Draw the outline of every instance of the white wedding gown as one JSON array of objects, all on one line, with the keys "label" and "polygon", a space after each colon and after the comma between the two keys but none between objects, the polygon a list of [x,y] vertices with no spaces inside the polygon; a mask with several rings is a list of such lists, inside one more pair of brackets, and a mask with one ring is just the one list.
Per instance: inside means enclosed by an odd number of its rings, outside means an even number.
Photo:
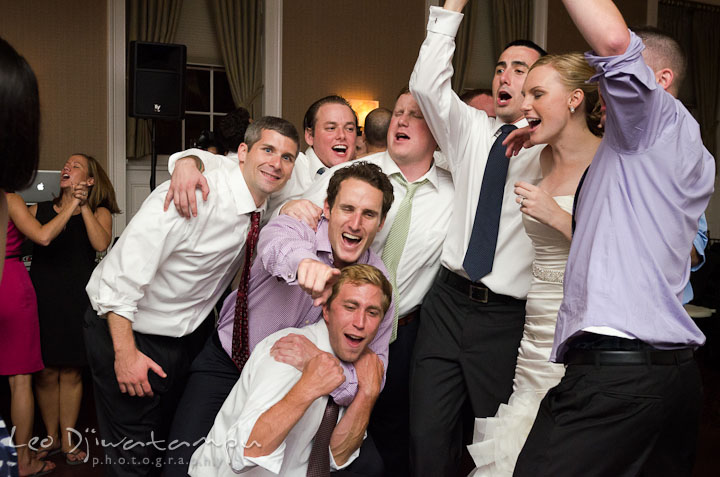
[{"label": "white wedding gown", "polygon": [[[531,429],[541,401],[547,391],[558,383],[564,374],[564,365],[549,362],[557,315],[563,296],[562,280],[569,251],[570,243],[560,232],[523,213],[523,222],[526,232],[533,242],[535,254],[532,270],[533,276],[527,299],[524,331],[520,346],[513,385],[513,392],[507,404],[501,404],[495,417],[476,419],[473,443],[468,448],[477,467],[470,475],[474,477],[495,476],[511,476],[519,454]],[[559,196],[553,199],[567,212],[572,212],[573,196]]]}]

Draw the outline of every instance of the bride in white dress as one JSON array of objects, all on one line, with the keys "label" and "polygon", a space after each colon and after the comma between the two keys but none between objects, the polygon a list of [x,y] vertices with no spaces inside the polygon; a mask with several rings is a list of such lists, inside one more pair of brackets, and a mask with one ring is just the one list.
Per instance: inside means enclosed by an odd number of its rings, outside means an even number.
[{"label": "bride in white dress", "polygon": [[585,83],[595,72],[580,54],[548,55],[538,60],[530,69],[523,88],[524,100],[522,108],[529,125],[529,129],[518,131],[517,150],[529,132],[529,144],[547,144],[540,157],[543,179],[537,186],[523,182],[516,183],[515,188],[526,232],[533,242],[535,255],[532,271],[533,276],[527,299],[525,325],[517,362],[512,394],[507,405],[502,403],[495,417],[476,419],[474,441],[468,448],[477,467],[471,476],[511,476],[518,456],[525,442],[545,393],[559,382],[564,373],[564,365],[549,362],[557,314],[563,295],[563,276],[570,246],[573,198],[582,174],[589,165],[600,142],[600,105],[596,84]]}]

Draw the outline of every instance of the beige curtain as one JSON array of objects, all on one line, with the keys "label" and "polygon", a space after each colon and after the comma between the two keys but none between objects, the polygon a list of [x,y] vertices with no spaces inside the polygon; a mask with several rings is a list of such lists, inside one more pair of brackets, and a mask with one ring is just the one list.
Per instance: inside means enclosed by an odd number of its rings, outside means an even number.
[{"label": "beige curtain", "polygon": [[454,72],[452,79],[452,87],[458,94],[462,94],[472,50],[472,43],[474,35],[474,2],[469,2],[463,10],[464,17],[455,40],[456,46],[454,55],[452,61]]},{"label": "beige curtain", "polygon": [[261,5],[262,0],[209,0],[219,43],[235,107],[245,107],[254,117],[253,104],[263,91],[262,48],[263,19]]},{"label": "beige curtain", "polygon": [[494,45],[495,57],[498,59],[506,44],[512,41],[520,39],[530,39],[532,32],[532,0],[493,0],[492,5],[492,15],[495,20],[494,29]]},{"label": "beige curtain", "polygon": [[688,96],[695,99],[697,113],[704,144],[711,153],[716,153],[716,133],[718,125],[717,115],[719,103],[720,65],[717,54],[720,50],[720,8],[692,2],[661,0],[659,4],[658,17],[658,27],[676,38],[688,57],[688,68],[686,78],[686,86],[694,89],[694,95],[684,95],[681,90],[681,100]]},{"label": "beige curtain", "polygon": [[[178,27],[182,5],[182,0],[127,0],[126,7],[126,37],[128,42],[133,41],[145,41],[165,43],[172,43]],[[138,119],[127,117],[127,156],[134,159],[151,153],[149,122],[143,119]]]}]

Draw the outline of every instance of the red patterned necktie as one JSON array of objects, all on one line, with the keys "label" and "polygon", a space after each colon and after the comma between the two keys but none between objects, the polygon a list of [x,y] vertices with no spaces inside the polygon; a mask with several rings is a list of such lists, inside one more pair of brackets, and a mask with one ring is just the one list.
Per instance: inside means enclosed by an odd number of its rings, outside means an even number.
[{"label": "red patterned necktie", "polygon": [[306,475],[308,477],[329,477],[330,473],[330,468],[329,447],[332,434],[337,422],[339,411],[339,406],[334,402],[333,398],[329,396],[326,408],[321,422],[313,442]]},{"label": "red patterned necktie", "polygon": [[250,220],[250,227],[245,245],[245,260],[237,294],[232,340],[232,360],[241,372],[250,355],[249,346],[249,337],[248,302],[248,290],[253,251],[257,242],[259,231],[259,223],[260,213],[256,211],[251,213]]}]

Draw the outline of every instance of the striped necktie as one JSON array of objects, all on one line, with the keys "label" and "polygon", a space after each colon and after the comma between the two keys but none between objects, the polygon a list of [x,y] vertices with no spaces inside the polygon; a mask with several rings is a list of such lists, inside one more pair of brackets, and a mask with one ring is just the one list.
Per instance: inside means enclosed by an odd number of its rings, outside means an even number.
[{"label": "striped necktie", "polygon": [[397,336],[397,332],[399,312],[399,295],[397,292],[397,272],[399,263],[406,243],[411,220],[412,210],[412,200],[418,188],[428,182],[428,178],[419,182],[409,183],[400,172],[390,175],[397,180],[407,191],[405,196],[399,206],[382,252],[382,260],[386,267],[390,275],[395,304],[391,338],[389,342],[393,342]]}]

